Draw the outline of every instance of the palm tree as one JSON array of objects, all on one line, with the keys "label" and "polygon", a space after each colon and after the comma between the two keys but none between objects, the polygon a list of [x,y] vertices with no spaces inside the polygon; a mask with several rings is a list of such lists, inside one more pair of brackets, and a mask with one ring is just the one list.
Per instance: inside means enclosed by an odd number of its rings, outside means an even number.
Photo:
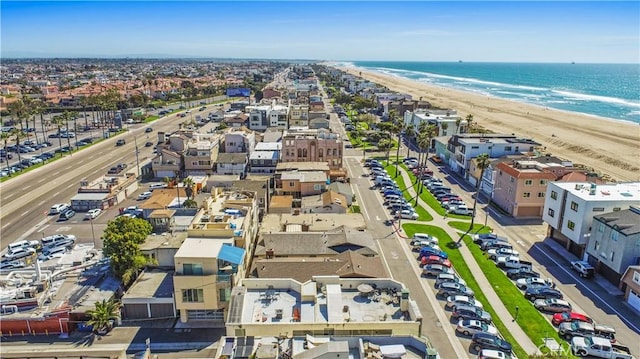
[{"label": "palm tree", "polygon": [[[471,217],[471,221],[469,229],[467,232],[468,233],[473,230],[476,214],[476,210],[477,202],[480,192],[480,187],[485,169],[489,167],[491,161],[488,153],[483,153],[475,158],[476,170],[478,174],[476,186],[476,194],[474,198],[473,207]],[[464,237],[465,233],[460,238],[457,243],[459,245]]]},{"label": "palm tree", "polygon": [[471,133],[471,128],[474,118],[475,117],[471,114],[468,114],[465,118],[465,119],[467,123],[467,133]]},{"label": "palm tree", "polygon": [[[415,137],[416,135],[415,128],[411,124],[405,127],[405,138],[409,139]],[[407,146],[407,156],[405,157],[409,157],[410,155],[410,148],[411,147]]]},{"label": "palm tree", "polygon": [[[27,119],[29,115],[29,110],[22,99],[18,99],[17,101],[13,102],[8,105],[8,110],[12,117],[14,121],[19,122],[20,126],[20,130],[24,130],[24,125],[22,121]],[[27,126],[28,128],[28,123]]]},{"label": "palm tree", "polygon": [[448,125],[449,127],[448,123],[443,123],[439,126],[441,127],[443,133],[438,134],[441,135],[442,135],[446,134],[446,133],[448,129]]},{"label": "palm tree", "polygon": [[[41,123],[41,125],[43,121],[44,123],[43,116],[45,110],[45,106],[42,100],[34,100],[32,106],[33,122],[33,126],[34,130],[36,130],[36,116],[40,114],[40,119]],[[37,144],[41,143],[40,142],[37,135],[37,131],[35,131],[34,132],[35,139]],[[42,135],[43,139],[42,143],[46,141],[44,131]]]},{"label": "palm tree", "polygon": [[389,163],[390,151],[393,146],[393,142],[390,138],[385,138],[379,141],[377,146],[380,151],[386,152],[386,156],[387,166]]},{"label": "palm tree", "polygon": [[65,110],[61,116],[63,121],[65,122],[65,126],[67,130],[66,132],[67,134],[66,139],[67,137],[67,142],[69,150],[70,154],[72,150],[70,143],[70,139],[69,132],[70,132],[69,125],[69,120],[73,118],[73,114],[70,112]]},{"label": "palm tree", "polygon": [[7,150],[8,144],[8,140],[11,136],[11,134],[7,132],[0,132],[0,139],[2,139],[4,143],[5,158],[8,175],[11,176],[11,172],[9,164],[9,154]]},{"label": "palm tree", "polygon": [[57,131],[59,143],[60,152],[61,156],[63,155],[62,148],[62,144],[60,134],[62,126],[64,122],[64,120],[60,115],[52,116],[51,123],[57,127]]},{"label": "palm tree", "polygon": [[18,157],[18,162],[21,163],[20,141],[20,139],[26,137],[26,134],[20,129],[14,128],[9,132],[10,136],[14,136],[16,144],[17,153]]},{"label": "palm tree", "polygon": [[120,318],[120,303],[113,300],[103,300],[95,303],[95,308],[87,311],[86,313],[89,318],[86,324],[93,326],[94,333],[105,334],[111,329],[112,321]]},{"label": "palm tree", "polygon": [[456,134],[458,134],[460,129],[460,125],[462,121],[463,120],[459,117],[457,117],[455,121],[456,129]]},{"label": "palm tree", "polygon": [[[430,139],[427,132],[423,132],[418,135],[417,143],[419,150],[419,155],[418,168],[423,168],[420,162],[423,156],[424,158],[428,157],[428,150],[430,142]],[[416,177],[416,200],[415,204],[417,207],[418,203],[419,197],[422,191],[424,185],[419,174]],[[422,155],[426,148],[427,154]]]},{"label": "palm tree", "polygon": [[193,191],[194,182],[192,178],[190,177],[186,177],[182,182],[185,188],[185,191],[187,196],[187,200],[192,199],[193,199],[194,189]]}]

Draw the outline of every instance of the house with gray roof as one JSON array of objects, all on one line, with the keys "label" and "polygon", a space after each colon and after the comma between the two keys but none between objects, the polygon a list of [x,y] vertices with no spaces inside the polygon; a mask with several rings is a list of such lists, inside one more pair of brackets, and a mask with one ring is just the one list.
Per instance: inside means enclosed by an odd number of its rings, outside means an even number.
[{"label": "house with gray roof", "polygon": [[248,161],[246,153],[219,153],[218,156],[217,163],[216,174],[221,175],[240,175],[242,178],[246,174]]},{"label": "house with gray roof", "polygon": [[586,250],[589,262],[593,264],[597,271],[610,281],[617,285],[620,281],[627,268],[640,263],[640,207],[632,206],[629,209],[611,212],[594,216],[589,240]]}]

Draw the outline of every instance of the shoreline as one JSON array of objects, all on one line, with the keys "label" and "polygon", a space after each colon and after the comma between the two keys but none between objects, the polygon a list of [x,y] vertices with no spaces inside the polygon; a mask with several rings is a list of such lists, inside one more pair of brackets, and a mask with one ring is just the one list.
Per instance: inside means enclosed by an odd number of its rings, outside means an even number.
[{"label": "shoreline", "polygon": [[533,104],[484,95],[472,92],[430,84],[398,76],[381,73],[355,66],[333,66],[332,67],[384,86],[393,91],[410,94],[415,99],[421,97],[435,107],[455,109],[462,118],[471,113],[476,124],[496,133],[514,133],[519,136],[533,139],[541,144],[543,151],[593,169],[619,181],[640,181],[640,127],[637,123],[545,107]]}]

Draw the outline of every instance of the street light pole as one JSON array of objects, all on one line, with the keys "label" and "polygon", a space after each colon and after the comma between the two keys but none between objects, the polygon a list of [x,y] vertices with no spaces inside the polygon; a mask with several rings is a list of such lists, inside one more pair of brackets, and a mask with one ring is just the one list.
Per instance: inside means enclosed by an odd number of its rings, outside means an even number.
[{"label": "street light pole", "polygon": [[137,143],[137,139],[134,133],[134,142],[135,146],[136,162],[137,172],[138,180],[140,180],[140,174],[139,157],[139,152]]},{"label": "street light pole", "polygon": [[93,221],[95,219],[91,218],[90,217],[90,221],[91,227],[92,235],[94,250],[96,247],[96,241],[94,228]]},{"label": "street light pole", "polygon": [[484,227],[488,226],[487,225],[487,221],[488,221],[490,207],[492,198],[496,189],[502,189],[500,188],[492,188],[488,200],[488,202],[485,208],[485,220]]}]

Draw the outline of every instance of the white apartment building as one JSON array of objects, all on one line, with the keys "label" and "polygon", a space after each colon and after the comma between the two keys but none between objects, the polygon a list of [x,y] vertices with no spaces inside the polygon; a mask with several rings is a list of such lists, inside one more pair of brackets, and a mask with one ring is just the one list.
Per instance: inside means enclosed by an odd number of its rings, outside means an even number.
[{"label": "white apartment building", "polygon": [[274,103],[267,105],[247,106],[245,110],[249,115],[249,128],[252,130],[263,131],[270,127],[274,127],[284,129],[288,128],[288,121],[289,117],[288,115],[289,107],[286,105],[278,105]]},{"label": "white apartment building", "polygon": [[632,205],[640,205],[640,182],[609,184],[600,185],[571,182],[552,182],[548,184],[542,220],[549,225],[548,236],[553,238],[564,244],[569,251],[581,257],[585,256],[585,248],[588,243],[591,234],[594,215],[599,215],[610,212],[614,212],[628,209]]},{"label": "white apartment building", "polygon": [[[415,111],[405,111],[404,116],[404,125],[413,127],[416,132],[418,131],[418,126],[424,122],[436,126],[437,130],[437,136],[451,136],[458,133],[466,132],[467,122],[459,116],[455,110],[444,110],[422,109],[418,109]],[[456,127],[456,120],[460,119],[459,125]]]}]

